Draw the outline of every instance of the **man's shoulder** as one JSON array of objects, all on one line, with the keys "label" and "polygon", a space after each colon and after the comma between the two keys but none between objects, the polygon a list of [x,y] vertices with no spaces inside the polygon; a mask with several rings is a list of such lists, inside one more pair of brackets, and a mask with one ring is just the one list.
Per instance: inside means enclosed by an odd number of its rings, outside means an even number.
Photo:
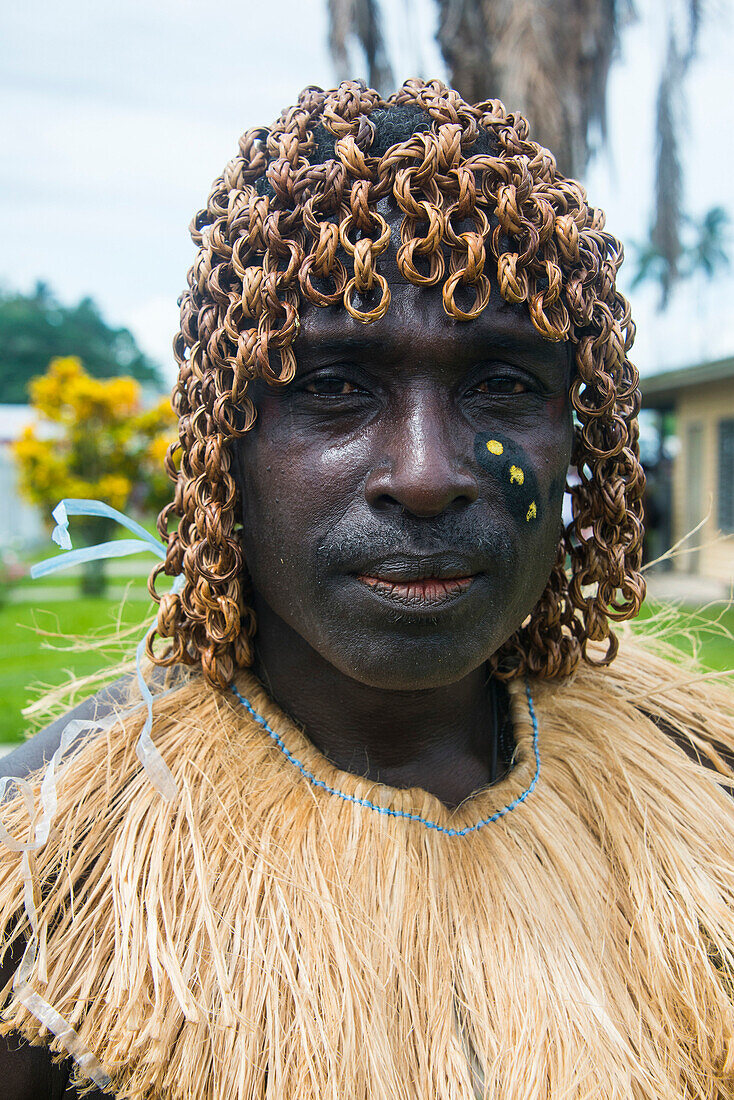
[{"label": "man's shoulder", "polygon": [[[22,778],[36,771],[48,763],[60,745],[62,734],[70,722],[76,720],[82,723],[95,723],[101,721],[128,699],[131,677],[127,675],[120,678],[60,716],[43,729],[0,759],[0,778],[7,777]],[[82,728],[78,735],[81,739],[90,731]]]}]

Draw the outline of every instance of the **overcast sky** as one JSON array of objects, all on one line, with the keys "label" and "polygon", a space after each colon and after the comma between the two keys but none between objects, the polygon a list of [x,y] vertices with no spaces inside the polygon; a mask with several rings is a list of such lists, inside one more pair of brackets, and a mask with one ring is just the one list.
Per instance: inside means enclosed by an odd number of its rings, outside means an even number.
[{"label": "overcast sky", "polygon": [[[175,303],[194,253],[187,227],[247,126],[271,122],[308,82],[331,86],[335,79],[326,49],[326,0],[278,0],[270,3],[224,0],[210,6],[191,0],[66,0],[61,4],[28,2],[4,6],[0,77],[4,106],[0,120],[3,155],[0,171],[4,234],[0,284],[26,290],[43,278],[65,302],[92,294],[111,323],[129,325],[142,347],[173,374],[170,344],[179,314]],[[664,5],[658,0],[637,0],[637,8],[654,10],[624,32],[622,57],[610,83],[610,153],[595,162],[586,180],[591,201],[607,210],[609,228],[627,242],[642,239],[649,221],[653,175],[653,128],[655,81],[664,45]],[[729,0],[709,0],[698,60],[688,77],[685,111],[686,202],[693,214],[721,204],[734,216],[733,108],[730,72],[734,58],[732,16]],[[665,314],[655,314],[653,289],[631,294],[639,333],[633,357],[644,373],[734,353],[734,272],[710,284],[684,285]],[[435,43],[432,0],[381,0],[389,17],[388,34],[397,77],[445,75]]]}]

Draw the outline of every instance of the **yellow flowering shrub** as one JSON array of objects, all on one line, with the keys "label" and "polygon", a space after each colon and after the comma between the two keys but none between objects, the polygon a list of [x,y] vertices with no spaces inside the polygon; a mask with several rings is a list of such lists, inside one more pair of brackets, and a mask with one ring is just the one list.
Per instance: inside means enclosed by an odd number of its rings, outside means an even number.
[{"label": "yellow flowering shrub", "polygon": [[123,511],[132,500],[138,508],[157,511],[170,496],[171,488],[162,466],[168,442],[174,437],[176,418],[165,398],[152,408],[142,409],[140,387],[133,378],[96,379],[86,373],[78,357],[52,359],[46,374],[33,380],[30,386],[31,402],[40,415],[39,429],[28,427],[13,447],[20,471],[21,489],[30,500],[42,506],[47,515],[62,497],[99,499]]}]

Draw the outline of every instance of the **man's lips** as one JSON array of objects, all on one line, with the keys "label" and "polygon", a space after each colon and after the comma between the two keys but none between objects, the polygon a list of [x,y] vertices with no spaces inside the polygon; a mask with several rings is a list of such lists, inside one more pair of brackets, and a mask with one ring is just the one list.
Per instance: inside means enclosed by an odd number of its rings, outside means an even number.
[{"label": "man's lips", "polygon": [[399,602],[417,606],[439,605],[461,595],[471,586],[475,579],[475,575],[448,578],[424,577],[406,581],[367,575],[358,575],[357,579],[376,593]]},{"label": "man's lips", "polygon": [[469,589],[480,571],[475,564],[454,556],[445,555],[433,558],[398,558],[366,564],[355,570],[353,575],[376,594],[403,604],[416,607],[436,606],[457,598]]}]

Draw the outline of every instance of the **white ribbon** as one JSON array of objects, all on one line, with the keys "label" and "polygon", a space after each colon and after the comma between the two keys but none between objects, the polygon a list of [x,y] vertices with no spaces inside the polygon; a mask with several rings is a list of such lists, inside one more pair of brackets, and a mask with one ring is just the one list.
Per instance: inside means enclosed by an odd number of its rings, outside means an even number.
[{"label": "white ribbon", "polygon": [[[61,500],[52,513],[57,525],[51,538],[66,552],[31,566],[31,577],[38,578],[89,561],[125,556],[143,551],[153,552],[160,560],[165,560],[166,548],[138,523],[105,503],[97,500],[65,498]],[[148,776],[163,798],[171,800],[177,796],[177,788],[171,772],[152,740],[153,698],[142,672],[142,665],[147,637],[155,627],[154,623],[147,628],[136,650],[136,667],[138,684],[148,712],[136,746],[136,753]],[[112,541],[73,550],[69,530],[69,516],[90,516],[110,519],[140,537],[134,539]],[[174,579],[172,591],[179,591],[184,581],[183,574]]]},{"label": "white ribbon", "polygon": [[[91,550],[112,547],[109,556],[122,556],[136,552],[140,549],[150,550],[165,561],[166,552],[161,543],[136,521],[101,501],[84,499],[66,498],[61,500],[52,513],[57,525],[52,533],[52,539],[62,550],[72,550],[72,543],[68,532],[69,516],[85,516],[106,518],[110,519],[139,536],[138,540],[124,540],[120,543],[112,542],[102,544],[98,547],[84,548],[65,558],[66,565],[42,569],[58,559],[50,559],[31,568],[31,575],[35,577],[51,571],[55,568],[62,568],[80,561],[92,559],[86,555]],[[126,547],[121,554],[114,554],[114,548],[120,545]],[[97,552],[94,557],[104,557]]]},{"label": "white ribbon", "polygon": [[[58,1040],[92,1082],[103,1090],[110,1085],[110,1079],[95,1056],[85,1045],[73,1027],[30,986],[30,979],[38,958],[39,938],[38,917],[34,894],[33,855],[46,844],[57,807],[57,785],[68,765],[62,761],[72,744],[84,733],[107,728],[124,717],[145,706],[147,713],[136,747],[136,753],[152,783],[164,798],[171,800],[178,794],[175,780],[152,739],[153,696],[141,671],[147,637],[154,627],[154,623],[147,628],[136,649],[136,671],[142,702],[94,721],[71,719],[63,729],[59,745],[46,767],[40,789],[40,814],[36,820],[37,809],[32,788],[26,779],[8,776],[0,778],[0,808],[7,788],[14,785],[22,796],[31,826],[31,840],[20,841],[13,838],[0,818],[0,842],[11,850],[22,854],[24,906],[31,932],[13,982],[13,994]],[[52,513],[57,525],[51,537],[65,553],[31,566],[31,577],[38,578],[84,562],[128,555],[142,551],[151,552],[165,561],[166,549],[138,523],[101,501],[68,499],[61,500]],[[70,516],[93,516],[111,519],[140,537],[109,542],[73,550],[68,528]],[[174,579],[173,591],[179,591],[185,579],[180,575]],[[39,981],[46,982],[46,973],[38,973]]]}]

